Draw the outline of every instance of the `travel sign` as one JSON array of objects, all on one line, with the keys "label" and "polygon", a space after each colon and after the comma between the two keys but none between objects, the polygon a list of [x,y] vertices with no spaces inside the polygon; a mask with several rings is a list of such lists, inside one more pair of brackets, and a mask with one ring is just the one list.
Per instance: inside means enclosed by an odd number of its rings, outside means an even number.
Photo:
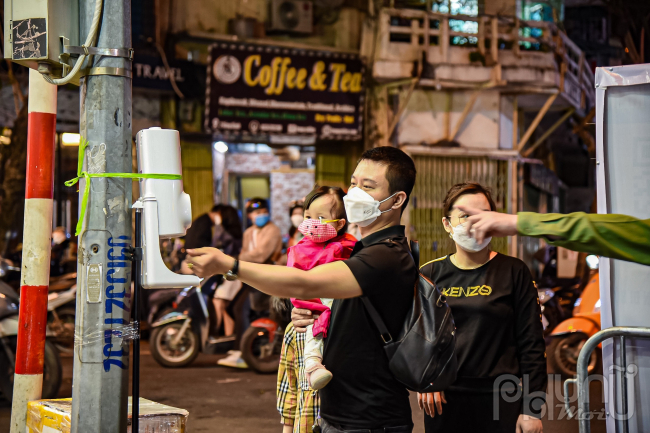
[{"label": "travel sign", "polygon": [[273,135],[292,136],[310,136],[325,140],[358,140],[362,137],[364,85],[364,66],[358,56],[349,54],[238,43],[218,43],[211,47],[207,78],[206,113],[206,129],[224,138],[241,138]]}]

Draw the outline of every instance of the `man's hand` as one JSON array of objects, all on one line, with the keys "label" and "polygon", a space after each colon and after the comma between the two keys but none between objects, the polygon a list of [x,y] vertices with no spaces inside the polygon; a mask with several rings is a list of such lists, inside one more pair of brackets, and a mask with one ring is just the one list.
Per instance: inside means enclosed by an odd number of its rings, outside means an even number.
[{"label": "man's hand", "polygon": [[313,316],[310,310],[306,309],[302,309],[294,308],[291,314],[291,318],[294,325],[295,331],[301,333],[305,333],[308,325],[313,325],[314,321]]},{"label": "man's hand", "polygon": [[188,267],[193,273],[201,278],[207,278],[217,274],[226,274],[234,265],[234,259],[226,255],[218,249],[212,248],[198,248],[200,249],[187,250],[188,258],[186,259]]},{"label": "man's hand", "polygon": [[517,235],[517,215],[512,215],[489,211],[483,211],[479,209],[471,208],[458,205],[458,209],[469,216],[464,224],[470,235],[475,238],[479,244],[487,237],[495,236],[497,237]]},{"label": "man's hand", "polygon": [[516,428],[516,433],[542,433],[543,431],[542,420],[532,417],[528,415],[520,414],[517,421]]},{"label": "man's hand", "polygon": [[417,393],[418,404],[420,409],[424,409],[426,414],[432,417],[435,417],[436,408],[438,415],[442,415],[442,403],[447,403],[445,397],[444,392],[435,392],[433,393]]}]

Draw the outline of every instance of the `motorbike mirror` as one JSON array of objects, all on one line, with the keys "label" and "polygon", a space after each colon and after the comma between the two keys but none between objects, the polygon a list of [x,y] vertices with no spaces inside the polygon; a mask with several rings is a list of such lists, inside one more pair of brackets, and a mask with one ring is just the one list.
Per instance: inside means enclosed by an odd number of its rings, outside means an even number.
[{"label": "motorbike mirror", "polygon": [[[140,198],[133,207],[142,210],[143,269],[142,280],[142,287],[148,289],[173,288],[182,288],[200,285],[200,279],[193,275],[180,275],[169,270],[163,261],[160,249],[160,239],[184,236],[192,221],[190,196],[183,191],[183,180],[155,179],[141,179],[139,183],[140,191]],[[138,132],[136,139],[136,146],[138,161],[138,171],[142,174],[167,174],[178,175],[182,173],[179,131],[159,128],[149,128]]]}]

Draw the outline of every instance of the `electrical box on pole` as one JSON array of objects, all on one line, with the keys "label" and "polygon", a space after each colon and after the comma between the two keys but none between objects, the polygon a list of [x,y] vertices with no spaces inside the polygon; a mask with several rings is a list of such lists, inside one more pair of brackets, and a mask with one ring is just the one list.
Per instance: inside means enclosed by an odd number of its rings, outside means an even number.
[{"label": "electrical box on pole", "polygon": [[79,0],[4,0],[4,48],[5,58],[9,59],[16,63],[61,77],[64,67],[67,68],[68,55],[64,53],[64,46],[79,46]]}]

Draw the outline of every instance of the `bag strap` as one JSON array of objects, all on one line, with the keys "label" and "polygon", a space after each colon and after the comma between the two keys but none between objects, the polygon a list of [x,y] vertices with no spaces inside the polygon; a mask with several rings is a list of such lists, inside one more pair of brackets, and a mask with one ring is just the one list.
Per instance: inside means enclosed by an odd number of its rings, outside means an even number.
[{"label": "bag strap", "polygon": [[410,243],[410,247],[412,256],[419,271],[420,265],[420,255],[419,242],[415,240],[411,240]]},{"label": "bag strap", "polygon": [[366,296],[362,296],[361,299],[366,309],[375,325],[378,329],[380,333],[380,336],[385,345],[393,342],[392,337],[384,322],[381,318],[379,314],[370,301]]}]

